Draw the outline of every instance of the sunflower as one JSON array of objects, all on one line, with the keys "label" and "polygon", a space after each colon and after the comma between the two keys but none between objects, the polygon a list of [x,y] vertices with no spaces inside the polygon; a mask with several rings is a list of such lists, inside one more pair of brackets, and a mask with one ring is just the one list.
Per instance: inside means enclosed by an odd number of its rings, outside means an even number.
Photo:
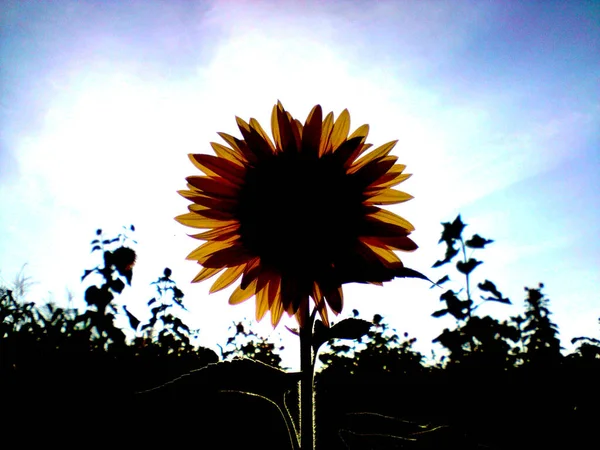
[{"label": "sunflower", "polygon": [[413,251],[418,247],[408,236],[415,229],[406,219],[379,207],[408,201],[413,196],[391,188],[411,177],[390,153],[398,141],[387,143],[365,154],[372,145],[365,142],[370,127],[363,125],[349,135],[350,119],[348,111],[344,110],[337,119],[330,112],[324,119],[320,104],[313,108],[304,124],[293,118],[279,102],[273,108],[271,120],[273,141],[254,118],[248,122],[236,117],[243,140],[225,133],[218,133],[227,145],[210,143],[216,155],[189,154],[192,163],[205,174],[186,177],[188,189],[178,192],[191,202],[188,213],[175,217],[182,225],[208,230],[191,236],[205,242],[189,254],[188,259],[197,261],[203,268],[192,281],[199,282],[220,274],[209,291],[219,291],[242,279],[229,299],[229,304],[238,304],[255,296],[257,321],[270,311],[272,325],[276,326],[284,313],[295,315],[301,327],[308,316],[311,298],[324,324],[329,325],[328,309],[337,314],[343,310],[342,284],[352,282],[381,284],[398,276],[423,276],[405,267],[394,251]]}]

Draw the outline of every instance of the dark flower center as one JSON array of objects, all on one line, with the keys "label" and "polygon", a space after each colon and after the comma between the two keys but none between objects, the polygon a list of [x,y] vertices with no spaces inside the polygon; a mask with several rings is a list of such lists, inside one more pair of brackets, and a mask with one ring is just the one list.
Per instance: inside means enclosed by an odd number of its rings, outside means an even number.
[{"label": "dark flower center", "polygon": [[329,155],[322,158],[312,158],[296,153],[280,153],[248,169],[237,212],[240,223],[240,233],[243,244],[261,259],[263,264],[282,270],[320,272],[336,262],[346,250],[353,248],[358,238],[358,232],[363,215],[362,194],[352,182],[352,178],[347,175],[344,168]]}]

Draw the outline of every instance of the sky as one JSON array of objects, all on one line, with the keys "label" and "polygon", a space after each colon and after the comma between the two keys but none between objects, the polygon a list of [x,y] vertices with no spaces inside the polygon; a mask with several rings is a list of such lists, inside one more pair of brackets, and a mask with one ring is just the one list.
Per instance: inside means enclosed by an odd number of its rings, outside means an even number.
[{"label": "sky", "polygon": [[[209,283],[191,284],[199,265],[184,259],[198,243],[186,235],[193,233],[172,219],[187,210],[187,201],[175,193],[195,171],[186,154],[211,152],[209,141],[219,142],[218,131],[238,135],[234,117],[255,118],[268,127],[272,105],[278,100],[301,122],[316,103],[337,115],[348,107],[354,129],[366,122],[371,126],[368,142],[378,145],[398,138],[394,153],[413,175],[402,187],[416,198],[390,209],[414,223],[417,252],[400,255],[405,264],[437,280],[447,271],[430,267],[445,251],[438,243],[442,222],[451,221],[460,213],[468,226],[465,233],[477,233],[496,242],[472,255],[485,262],[472,273],[476,281],[492,280],[514,306],[485,304],[479,311],[501,319],[523,312],[524,287],[543,283],[566,352],[574,336],[600,337],[600,243],[600,2],[361,1],[95,1],[25,2],[4,0],[0,9],[0,279],[10,283],[22,267],[33,282],[27,300],[67,305],[67,289],[73,294],[73,305],[84,307],[82,272],[101,263],[89,244],[99,227],[111,238],[133,223],[138,257],[132,286],[118,299],[143,319],[150,315],[144,304],[155,295],[151,284],[167,266],[186,295],[184,320],[200,330],[200,343],[216,350],[232,333],[229,327],[238,320],[255,317],[253,300],[232,308],[227,302],[231,289],[208,296]],[[395,280],[382,287],[346,284],[344,318],[357,308],[365,319],[381,313],[395,329],[417,338],[416,348],[429,356],[432,340],[454,321],[429,316],[440,307],[440,291],[419,280]],[[295,325],[289,318],[274,331],[266,318],[256,328],[276,342],[283,338],[285,364],[297,368],[298,347],[283,325]],[[453,273],[453,289],[464,285]]]}]

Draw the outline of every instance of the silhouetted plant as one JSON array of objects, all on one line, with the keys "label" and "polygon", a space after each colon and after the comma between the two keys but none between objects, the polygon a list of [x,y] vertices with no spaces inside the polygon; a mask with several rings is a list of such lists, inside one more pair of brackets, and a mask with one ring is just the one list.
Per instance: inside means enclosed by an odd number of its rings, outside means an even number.
[{"label": "silhouetted plant", "polygon": [[281,357],[275,351],[281,352],[285,348],[281,345],[276,348],[275,344],[269,342],[263,337],[251,330],[249,324],[245,322],[238,322],[233,325],[234,334],[227,339],[225,347],[221,349],[222,357],[225,360],[230,360],[236,358],[247,358],[281,369]]},{"label": "silhouetted plant", "polygon": [[[468,239],[463,238],[463,232],[466,226],[459,215],[453,222],[444,222],[442,234],[439,242],[446,244],[446,251],[443,259],[436,261],[433,267],[440,267],[451,262],[458,256],[462,256],[455,264],[456,270],[465,277],[465,288],[458,291],[449,289],[440,295],[440,301],[445,302],[446,307],[433,313],[432,317],[441,317],[449,314],[457,320],[457,326],[455,330],[445,329],[435,340],[450,351],[449,364],[463,364],[467,362],[490,368],[511,368],[516,360],[512,350],[520,338],[520,330],[509,321],[500,322],[488,316],[480,317],[474,315],[475,310],[488,301],[511,304],[510,300],[502,295],[493,282],[489,280],[477,284],[481,301],[475,306],[471,283],[472,272],[483,262],[472,257],[473,252],[484,248],[493,241],[476,234]],[[450,276],[446,274],[436,282],[437,287],[450,281]],[[467,250],[472,251],[468,256]]]},{"label": "silhouetted plant", "polygon": [[[577,350],[578,355],[586,360],[593,360],[600,359],[600,340],[595,338],[583,337],[576,337],[571,340],[571,344],[579,343]],[[598,319],[599,325],[600,323],[600,319]]]},{"label": "silhouetted plant", "polygon": [[[186,310],[183,302],[184,294],[171,278],[172,272],[169,268],[165,268],[162,276],[152,283],[156,287],[158,296],[150,300],[147,304],[151,309],[151,316],[148,322],[139,327],[144,337],[136,337],[136,344],[141,345],[148,341],[156,341],[165,353],[172,353],[179,354],[195,352],[195,347],[192,340],[197,330],[191,330],[172,309]],[[124,307],[125,311],[128,316],[130,324],[135,331],[139,325],[139,320]]]},{"label": "silhouetted plant", "polygon": [[[113,344],[125,346],[125,334],[114,323],[115,316],[118,312],[116,305],[112,302],[116,295],[120,294],[125,287],[125,282],[130,286],[136,257],[134,250],[124,245],[128,239],[126,231],[111,239],[104,238],[100,228],[96,232],[96,238],[91,241],[92,253],[99,249],[102,253],[103,259],[103,265],[99,265],[92,269],[85,271],[82,277],[82,281],[93,273],[99,274],[103,280],[102,285],[92,285],[85,290],[85,300],[88,305],[88,310],[77,319],[86,327],[93,330],[94,338],[100,345],[107,346]],[[129,230],[134,232],[135,226],[131,225]]]},{"label": "silhouetted plant", "polygon": [[561,349],[560,342],[558,338],[558,329],[557,325],[550,321],[549,301],[542,292],[544,286],[541,282],[538,288],[525,288],[527,295],[525,300],[526,306],[526,310],[524,314],[523,329],[523,342],[525,351],[522,357],[525,363],[541,365],[556,363],[561,359]]},{"label": "silhouetted plant", "polygon": [[[408,338],[408,333],[404,333],[404,340],[387,324],[381,315],[375,313],[367,332],[358,340],[345,340],[335,339],[330,342],[326,351],[318,356],[323,365],[322,370],[342,371],[350,375],[356,374],[360,375],[390,373],[399,374],[411,372],[418,372],[422,369],[421,362],[423,357],[420,353],[413,350],[412,346],[416,342],[416,338]],[[353,310],[354,317],[358,318],[359,314],[357,310]]]}]

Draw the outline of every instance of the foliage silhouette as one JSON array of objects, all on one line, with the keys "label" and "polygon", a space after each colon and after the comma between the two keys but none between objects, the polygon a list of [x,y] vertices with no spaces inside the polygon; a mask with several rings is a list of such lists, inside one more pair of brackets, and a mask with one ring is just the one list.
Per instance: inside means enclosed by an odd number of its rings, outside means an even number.
[{"label": "foliage silhouette", "polygon": [[[100,256],[100,264],[84,272],[84,281],[90,282],[85,311],[25,301],[24,294],[30,281],[21,270],[14,286],[0,285],[0,396],[4,429],[27,437],[28,443],[46,445],[52,440],[64,446],[113,445],[116,439],[129,444],[153,446],[183,444],[229,448],[294,448],[287,432],[294,434],[298,429],[297,389],[298,374],[281,371],[280,347],[261,337],[246,322],[235,323],[219,357],[212,350],[195,346],[195,334],[178,315],[185,309],[183,291],[177,287],[169,268],[153,283],[158,295],[149,301],[150,318],[142,323],[128,305],[118,305],[119,296],[131,283],[133,274],[131,240],[124,232],[116,238],[105,238],[100,231],[92,243],[92,254]],[[447,246],[438,268],[453,263],[465,286],[447,290],[453,281],[449,272],[438,279],[444,307],[433,316],[453,316],[457,328],[443,331],[437,339],[449,352],[437,365],[426,364],[422,355],[413,349],[415,338],[396,332],[380,314],[365,322],[358,313],[327,328],[316,321],[314,346],[322,366],[316,377],[317,446],[323,449],[408,448],[587,448],[593,442],[600,399],[600,339],[591,337],[575,337],[576,351],[566,357],[562,354],[557,325],[551,321],[551,306],[542,287],[525,288],[524,311],[503,321],[479,313],[486,302],[494,301],[515,309],[492,280],[473,281],[482,258],[475,259],[468,253],[480,252],[493,242],[477,234],[463,238],[467,226],[459,219],[443,224],[441,243]],[[123,314],[130,330],[117,328],[116,317]],[[233,360],[217,365],[219,359]]]},{"label": "foliage silhouette", "polygon": [[263,337],[251,330],[246,320],[242,322],[234,323],[233,327],[235,331],[233,336],[229,337],[226,342],[226,346],[221,348],[221,355],[223,360],[230,360],[236,358],[246,358],[263,363],[274,368],[283,369],[281,365],[282,359],[275,351],[281,352],[285,348],[281,345],[276,349],[274,344],[269,342]]}]

